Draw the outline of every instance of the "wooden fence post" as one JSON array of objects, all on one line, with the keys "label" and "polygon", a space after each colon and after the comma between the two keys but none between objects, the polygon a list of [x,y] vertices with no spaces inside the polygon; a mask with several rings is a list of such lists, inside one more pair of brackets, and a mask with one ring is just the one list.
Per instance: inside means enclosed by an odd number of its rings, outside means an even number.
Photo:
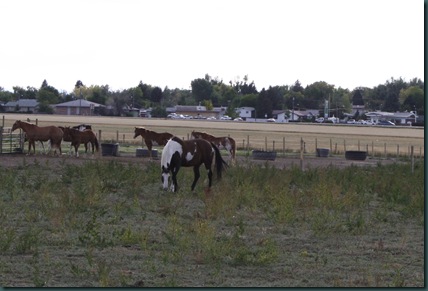
[{"label": "wooden fence post", "polygon": [[384,143],[384,155],[385,159],[387,156],[386,147],[386,143]]},{"label": "wooden fence post", "polygon": [[330,154],[328,155],[332,156],[332,150],[333,152],[332,144],[332,140],[330,137]]},{"label": "wooden fence post", "polygon": [[267,138],[265,135],[265,151],[267,151],[268,150],[267,145]]},{"label": "wooden fence post", "polygon": [[374,157],[374,143],[372,140],[372,160]]},{"label": "wooden fence post", "polygon": [[399,146],[397,143],[397,160],[399,157]]},{"label": "wooden fence post", "polygon": [[100,144],[101,142],[101,136],[102,130],[99,130],[99,137],[98,137]]},{"label": "wooden fence post", "polygon": [[119,132],[117,129],[116,134],[116,142],[119,142]]},{"label": "wooden fence post", "polygon": [[285,137],[283,137],[283,156],[285,156]]},{"label": "wooden fence post", "polygon": [[414,147],[412,144],[411,149],[411,172],[414,173]]},{"label": "wooden fence post", "polygon": [[[2,141],[3,137],[3,127],[4,126],[0,127],[0,155],[3,151],[2,149],[3,139]],[[4,120],[4,115],[3,118]]]},{"label": "wooden fence post", "polygon": [[302,171],[303,169],[303,140],[301,137],[300,146],[300,167]]},{"label": "wooden fence post", "polygon": [[247,135],[247,155],[249,155],[249,135]]}]

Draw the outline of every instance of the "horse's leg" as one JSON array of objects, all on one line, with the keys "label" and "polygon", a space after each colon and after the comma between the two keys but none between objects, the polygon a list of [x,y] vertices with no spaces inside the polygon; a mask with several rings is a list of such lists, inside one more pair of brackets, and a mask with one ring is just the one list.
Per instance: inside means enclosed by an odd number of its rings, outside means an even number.
[{"label": "horse's leg", "polygon": [[75,156],[78,157],[79,157],[78,150],[78,148],[80,144],[78,142],[74,142],[73,144],[75,151]]},{"label": "horse's leg", "polygon": [[145,141],[145,142],[149,152],[149,160],[153,159],[152,158],[152,145],[153,145],[151,141],[152,140],[149,140]]},{"label": "horse's leg", "polygon": [[178,188],[177,178],[177,174],[179,169],[179,167],[173,167],[171,170],[171,178],[172,182],[171,189],[173,192],[177,192]]},{"label": "horse's leg", "polygon": [[[194,180],[192,184],[191,189],[193,191],[198,180],[200,176],[199,166],[194,166],[193,170],[194,172]],[[210,187],[211,185],[211,178],[210,180]]]},{"label": "horse's leg", "polygon": [[27,155],[30,155],[31,151],[31,146],[32,142],[31,139],[28,139],[28,150]]}]

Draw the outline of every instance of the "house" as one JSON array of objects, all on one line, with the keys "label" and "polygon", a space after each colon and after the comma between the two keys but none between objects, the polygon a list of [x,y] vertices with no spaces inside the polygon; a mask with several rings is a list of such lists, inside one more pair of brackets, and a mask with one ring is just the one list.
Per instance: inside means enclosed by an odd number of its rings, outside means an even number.
[{"label": "house", "polygon": [[365,113],[366,117],[370,118],[371,122],[377,124],[379,120],[386,120],[391,121],[398,125],[408,125],[410,121],[410,123],[415,123],[418,117],[413,111],[407,112],[395,112],[395,113],[379,111],[374,111],[376,112],[369,112]]},{"label": "house", "polygon": [[236,112],[239,116],[245,120],[247,118],[251,118],[252,116],[252,112],[255,111],[255,108],[251,107],[239,107],[241,108],[236,108]]},{"label": "house", "polygon": [[202,118],[215,117],[218,119],[225,114],[227,108],[223,107],[215,107],[211,110],[207,110],[206,106],[200,106],[202,105],[193,106],[177,105],[174,107],[170,107],[166,109],[167,113],[174,113],[185,116],[190,116],[193,118]]},{"label": "house", "polygon": [[289,117],[286,115],[286,111],[284,110],[273,110],[272,113],[274,120],[275,118],[277,122],[288,122]]},{"label": "house", "polygon": [[312,109],[308,110],[302,110],[304,111],[298,110],[292,110],[290,113],[290,120],[293,121],[313,120],[315,120],[315,118],[319,116],[319,110],[315,109]]},{"label": "house", "polygon": [[38,108],[39,102],[35,99],[20,99],[16,101],[10,101],[4,104],[3,107],[5,112],[21,112],[36,113],[38,112]]},{"label": "house", "polygon": [[93,102],[83,99],[78,99],[66,102],[54,105],[53,104],[55,114],[68,115],[97,115],[101,107],[105,107],[104,105]]}]

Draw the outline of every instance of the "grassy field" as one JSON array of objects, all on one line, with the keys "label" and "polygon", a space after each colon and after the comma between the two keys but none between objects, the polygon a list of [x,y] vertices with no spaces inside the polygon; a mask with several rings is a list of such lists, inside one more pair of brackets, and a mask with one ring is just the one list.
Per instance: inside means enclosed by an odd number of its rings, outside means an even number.
[{"label": "grassy field", "polygon": [[302,171],[298,168],[280,169],[264,164],[243,163],[228,169],[221,181],[215,181],[211,191],[206,190],[206,175],[202,174],[194,192],[188,191],[194,174],[191,169],[182,169],[178,174],[179,193],[164,192],[160,188],[160,170],[157,162],[121,163],[114,160],[98,159],[74,163],[79,159],[20,155],[16,166],[0,166],[0,286],[11,287],[239,287],[424,287],[424,165],[418,162],[412,174],[408,164],[396,164],[387,166],[310,169]]},{"label": "grassy field", "polygon": [[192,130],[205,131],[216,136],[229,136],[235,139],[240,150],[260,149],[275,150],[281,152],[296,153],[300,151],[300,141],[304,141],[305,152],[314,154],[317,148],[329,148],[334,154],[344,154],[345,150],[367,150],[369,154],[380,156],[391,155],[409,156],[410,147],[414,146],[414,155],[424,157],[424,129],[413,127],[390,127],[349,125],[284,123],[273,124],[269,123],[232,122],[222,121],[152,119],[87,116],[42,115],[3,114],[3,120],[4,126],[11,127],[14,121],[19,119],[25,121],[28,117],[34,124],[37,119],[39,126],[54,125],[76,125],[82,123],[92,124],[94,130],[99,136],[101,132],[101,141],[117,141],[123,144],[143,145],[141,138],[133,140],[133,131],[135,126],[142,126],[158,132],[169,132],[180,137],[187,139]]}]

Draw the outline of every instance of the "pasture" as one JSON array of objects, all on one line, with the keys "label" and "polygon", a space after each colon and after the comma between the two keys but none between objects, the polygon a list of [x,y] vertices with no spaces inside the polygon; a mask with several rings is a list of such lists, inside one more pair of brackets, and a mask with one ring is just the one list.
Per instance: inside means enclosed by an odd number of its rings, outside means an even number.
[{"label": "pasture", "polygon": [[205,131],[215,136],[230,136],[235,139],[239,155],[243,150],[259,149],[276,150],[287,153],[296,153],[300,151],[300,142],[302,138],[305,143],[305,152],[315,155],[316,147],[328,148],[340,155],[344,155],[344,150],[367,150],[370,154],[373,148],[374,156],[396,155],[398,150],[400,155],[408,156],[410,146],[414,146],[415,155],[424,157],[424,129],[415,127],[390,127],[351,125],[280,123],[257,123],[199,120],[178,120],[135,118],[120,118],[116,117],[44,115],[4,114],[3,121],[6,127],[11,127],[14,122],[19,119],[24,120],[28,118],[34,123],[37,118],[39,126],[57,125],[62,126],[70,126],[82,123],[92,124],[94,132],[98,134],[101,130],[101,141],[117,141],[122,144],[143,146],[142,138],[134,139],[134,127],[138,125],[157,132],[169,132],[183,139],[188,139],[192,130]]},{"label": "pasture", "polygon": [[[341,168],[331,165],[320,168],[308,166],[303,172],[298,166],[278,167],[269,162],[255,163],[245,156],[225,172],[221,181],[214,180],[211,191],[206,191],[207,177],[204,170],[194,192],[190,191],[194,171],[188,168],[181,169],[177,178],[181,189],[176,193],[162,191],[159,160],[107,157],[78,158],[66,156],[52,157],[38,154],[34,156],[14,155],[0,158],[0,287],[176,287],[204,287],[208,286],[239,287],[424,287],[424,159],[417,159],[412,173],[410,163],[389,159],[389,164],[379,163],[369,166],[351,164]],[[213,122],[184,121],[171,125],[171,120],[89,118],[66,120],[61,116],[38,116],[40,125],[73,125],[84,122],[92,124],[95,131],[102,127],[103,135],[120,129],[132,139],[134,126],[143,126],[160,132],[173,130],[184,137],[196,126],[235,137],[240,131],[244,137],[250,130],[254,136],[259,135],[263,146],[265,135],[278,133],[300,136],[306,133],[310,135],[332,130],[330,126],[307,128],[302,125],[297,132],[291,132],[300,125],[288,124],[265,125]],[[406,134],[399,128],[369,136],[367,127],[363,138],[423,140],[423,131],[409,128]],[[329,134],[327,140],[333,135],[342,136],[338,126]],[[278,129],[291,125],[290,131],[284,133]],[[11,123],[24,117],[11,117]],[[357,131],[352,138],[361,138]]]}]

